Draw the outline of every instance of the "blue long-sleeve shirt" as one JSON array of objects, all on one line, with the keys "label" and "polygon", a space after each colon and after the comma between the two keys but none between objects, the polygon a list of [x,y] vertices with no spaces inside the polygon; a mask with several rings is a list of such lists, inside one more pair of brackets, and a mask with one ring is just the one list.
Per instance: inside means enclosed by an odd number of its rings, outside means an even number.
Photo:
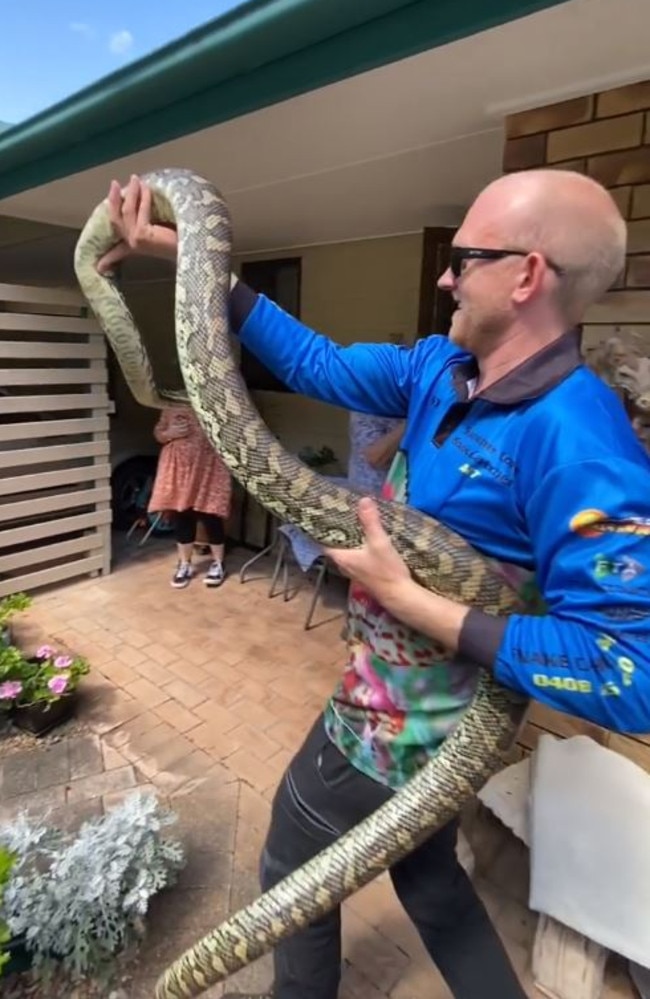
[{"label": "blue long-sleeve shirt", "polygon": [[570,333],[484,392],[469,398],[468,383],[477,372],[474,359],[440,335],[421,339],[411,348],[380,344],[341,346],[307,328],[265,298],[240,289],[242,311],[233,310],[241,342],[294,391],[348,409],[407,419],[399,460],[403,501],[446,524],[480,551],[522,578],[532,578],[544,602],[544,614],[495,618],[473,609],[461,636],[460,657],[491,667],[499,682],[554,707],[620,732],[650,732],[650,459],[636,437],[617,395],[582,363],[576,336]]}]

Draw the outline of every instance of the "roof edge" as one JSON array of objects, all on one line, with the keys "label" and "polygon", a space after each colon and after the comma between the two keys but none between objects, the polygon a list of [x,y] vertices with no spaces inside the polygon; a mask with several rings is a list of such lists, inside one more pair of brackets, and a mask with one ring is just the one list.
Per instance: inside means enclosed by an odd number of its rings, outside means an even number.
[{"label": "roof edge", "polygon": [[355,75],[571,0],[418,0],[261,0],[250,1],[0,134],[0,199],[157,145]]}]

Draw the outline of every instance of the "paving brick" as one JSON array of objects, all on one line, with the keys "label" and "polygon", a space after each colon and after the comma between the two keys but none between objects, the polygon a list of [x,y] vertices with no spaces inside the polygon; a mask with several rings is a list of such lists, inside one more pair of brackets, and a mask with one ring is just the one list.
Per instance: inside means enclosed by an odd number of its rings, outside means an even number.
[{"label": "paving brick", "polygon": [[133,767],[129,765],[100,774],[71,781],[67,790],[67,801],[73,803],[103,796],[110,793],[125,790],[136,786],[136,779]]},{"label": "paving brick", "polygon": [[126,765],[128,761],[126,759],[119,751],[107,744],[102,745],[103,766],[105,770],[112,770]]},{"label": "paving brick", "polygon": [[63,740],[39,751],[33,751],[33,764],[36,770],[36,783],[38,790],[54,786],[58,784],[66,784],[70,777],[70,750],[68,740]]},{"label": "paving brick", "polygon": [[31,792],[36,791],[37,785],[36,762],[36,756],[33,751],[18,752],[6,757],[2,765],[2,800]]},{"label": "paving brick", "polygon": [[165,689],[165,693],[170,697],[189,709],[193,709],[207,700],[207,695],[205,691],[181,679],[175,679],[166,685]]},{"label": "paving brick", "polygon": [[54,809],[61,807],[66,803],[64,787],[56,786],[37,791],[32,791],[7,799],[3,798],[0,808],[0,821],[5,821],[12,818],[20,812],[24,811],[40,819],[47,813]]},{"label": "paving brick", "polygon": [[276,784],[276,775],[275,770],[259,760],[246,748],[237,751],[228,757],[228,765],[239,778],[245,781],[258,791],[262,792]]},{"label": "paving brick", "polygon": [[128,684],[125,688],[126,692],[135,699],[139,701],[148,708],[153,708],[163,703],[168,700],[170,695],[155,684],[144,678],[139,677]]},{"label": "paving brick", "polygon": [[94,736],[86,736],[69,740],[70,779],[75,779],[101,773],[104,768],[104,762],[100,740]]},{"label": "paving brick", "polygon": [[200,718],[195,714],[173,700],[169,700],[155,708],[155,712],[161,720],[166,722],[178,732],[183,733],[188,732],[200,724]]}]

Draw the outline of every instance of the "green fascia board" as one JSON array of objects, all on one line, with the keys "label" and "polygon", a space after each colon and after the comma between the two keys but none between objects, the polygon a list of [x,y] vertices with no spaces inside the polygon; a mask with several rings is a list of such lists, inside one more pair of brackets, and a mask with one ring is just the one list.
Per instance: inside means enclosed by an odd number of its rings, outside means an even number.
[{"label": "green fascia board", "polygon": [[569,0],[252,0],[31,118],[0,133],[0,199],[232,119],[326,85],[562,3]]}]

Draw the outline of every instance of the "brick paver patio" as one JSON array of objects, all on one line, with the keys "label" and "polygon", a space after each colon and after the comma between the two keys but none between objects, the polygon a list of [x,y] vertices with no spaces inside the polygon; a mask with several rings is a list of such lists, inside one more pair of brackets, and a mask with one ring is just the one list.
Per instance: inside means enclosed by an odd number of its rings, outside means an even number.
[{"label": "brick paver patio", "polygon": [[[20,642],[33,647],[43,640],[58,642],[88,657],[93,670],[85,682],[81,718],[88,729],[47,747],[31,746],[3,757],[0,743],[1,777],[0,818],[24,807],[40,812],[49,807],[69,823],[110,806],[135,787],[147,788],[170,802],[180,819],[175,831],[185,842],[189,860],[178,887],[156,900],[150,914],[149,931],[127,990],[129,999],[149,999],[155,977],[177,954],[228,914],[258,895],[257,861],[269,816],[270,800],[284,767],[331,691],[342,662],[342,588],[330,590],[319,603],[314,629],[303,631],[308,590],[289,601],[268,598],[268,564],[255,568],[256,579],[240,584],[236,573],[248,553],[234,552],[229,559],[230,576],[220,590],[209,590],[198,577],[186,590],[175,591],[168,586],[173,558],[168,543],[152,542],[143,549],[123,550],[112,575],[61,587],[36,597],[33,608],[15,623]],[[345,967],[342,999],[449,999],[449,993],[425,955],[416,934],[393,896],[387,876],[383,876],[343,904]],[[484,811],[468,819],[467,832],[476,853],[476,881],[532,998],[541,995],[532,986],[528,968],[536,918],[527,908],[527,850]],[[603,999],[631,999],[634,993],[621,966],[612,961]],[[271,980],[268,956],[233,978],[227,985],[264,986]],[[221,996],[221,985],[208,994]]]}]

